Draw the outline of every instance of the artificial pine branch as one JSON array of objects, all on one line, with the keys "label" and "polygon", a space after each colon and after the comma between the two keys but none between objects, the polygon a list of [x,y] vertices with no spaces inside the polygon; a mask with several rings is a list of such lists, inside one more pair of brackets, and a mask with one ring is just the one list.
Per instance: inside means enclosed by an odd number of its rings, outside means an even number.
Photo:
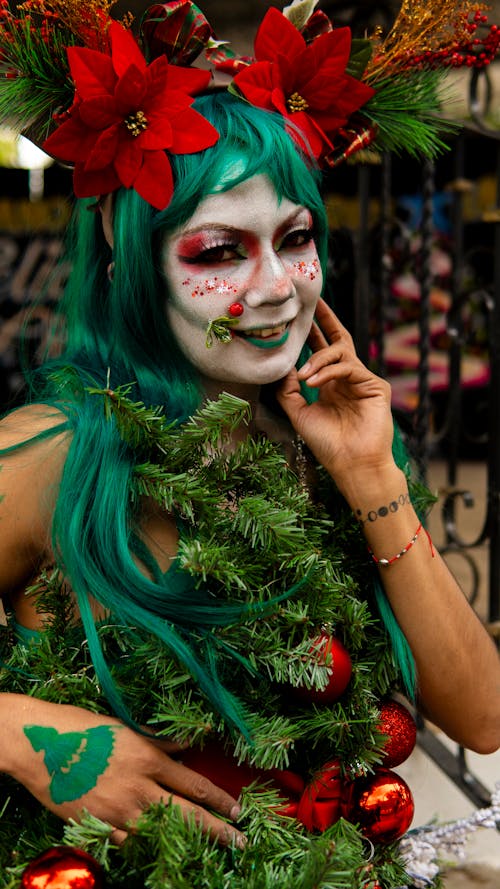
[{"label": "artificial pine branch", "polygon": [[0,115],[3,120],[23,132],[35,127],[37,141],[41,141],[49,135],[53,113],[67,109],[72,104],[74,89],[69,72],[66,47],[75,44],[75,37],[64,27],[46,22],[35,25],[30,15],[21,9],[19,18],[15,18],[10,12],[5,12],[0,22]]},{"label": "artificial pine branch", "polygon": [[[190,644],[219,676],[225,688],[242,703],[251,741],[230,731],[187,671],[156,638],[134,628],[123,628],[110,619],[99,624],[98,631],[106,660],[135,720],[161,735],[195,747],[214,743],[262,770],[287,767],[299,771],[307,782],[332,756],[339,757],[345,775],[366,774],[379,762],[384,739],[377,727],[380,698],[398,687],[398,674],[384,631],[370,606],[371,571],[360,530],[351,515],[339,508],[332,486],[324,488],[324,504],[310,501],[274,444],[247,439],[228,455],[223,448],[230,430],[248,418],[248,405],[228,395],[205,407],[184,427],[173,427],[161,412],[132,401],[127,386],[111,396],[108,390],[92,390],[92,396],[104,398],[104,410],[139,456],[130,499],[137,510],[145,490],[159,502],[182,506],[178,564],[217,601],[244,604],[247,610],[225,626],[189,627]],[[109,835],[91,819],[65,829],[64,842],[80,845],[107,865],[111,889],[179,888],[208,889],[309,889],[347,886],[361,889],[365,845],[360,833],[353,825],[335,825],[320,836],[310,835],[293,819],[280,819],[273,810],[271,790],[251,792],[242,828],[250,839],[245,851],[216,848],[194,825],[185,825],[174,808],[162,805],[146,813],[132,839],[117,851],[109,845]],[[105,713],[110,712],[91,663],[82,629],[74,620],[72,596],[59,571],[48,570],[30,591],[47,620],[38,643],[17,644],[11,627],[0,628],[1,690],[23,692]],[[5,878],[0,877],[0,889],[18,885],[7,882],[38,850],[41,831],[46,846],[61,842],[62,824],[38,808],[37,820],[27,821],[26,793],[9,779],[0,778],[0,786],[11,800],[0,820],[0,847],[7,850],[3,858]],[[339,702],[325,706],[300,704],[292,695],[293,687],[323,688],[327,669],[310,656],[311,643],[323,629],[339,636],[352,656],[353,672],[348,689]],[[389,853],[394,873],[401,875],[396,853]],[[388,870],[387,889],[400,885]],[[26,822],[22,837],[16,838],[20,820]]]},{"label": "artificial pine branch", "polygon": [[444,70],[419,70],[410,68],[400,77],[377,80],[370,84],[376,89],[375,96],[364,106],[363,112],[377,128],[375,145],[382,150],[399,154],[407,153],[414,157],[435,157],[449,147],[441,137],[455,133],[460,127],[456,122],[444,120],[440,115],[442,103],[445,98],[443,91],[443,83],[446,76]]},{"label": "artificial pine branch", "polygon": [[134,401],[128,397],[133,388],[133,384],[126,384],[113,389],[109,388],[87,387],[88,395],[101,397],[105,416],[108,421],[114,418],[120,436],[135,452],[139,453],[143,450],[149,452],[155,448],[161,452],[165,441],[165,435],[174,428],[176,424],[166,424],[163,408],[159,407],[148,407],[142,402]]}]

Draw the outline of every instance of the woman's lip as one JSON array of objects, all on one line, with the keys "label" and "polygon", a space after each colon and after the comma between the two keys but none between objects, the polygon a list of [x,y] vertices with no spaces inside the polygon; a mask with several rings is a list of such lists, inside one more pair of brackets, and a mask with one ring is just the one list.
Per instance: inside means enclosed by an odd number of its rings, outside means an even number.
[{"label": "woman's lip", "polygon": [[233,334],[252,346],[262,349],[270,349],[277,348],[285,344],[289,336],[289,324],[285,324],[278,327],[268,328],[260,328],[252,330],[247,330],[244,334],[233,330]]}]

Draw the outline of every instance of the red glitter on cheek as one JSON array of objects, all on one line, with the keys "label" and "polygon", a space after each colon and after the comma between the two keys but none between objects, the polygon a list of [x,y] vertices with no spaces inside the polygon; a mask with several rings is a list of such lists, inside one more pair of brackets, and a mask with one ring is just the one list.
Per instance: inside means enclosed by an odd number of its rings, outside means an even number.
[{"label": "red glitter on cheek", "polygon": [[210,294],[226,295],[238,293],[238,288],[233,284],[224,279],[215,276],[211,278],[207,278],[198,281],[188,278],[182,281],[182,285],[193,287],[191,294],[193,298]]},{"label": "red glitter on cheek", "polygon": [[295,273],[307,278],[313,282],[321,272],[318,259],[316,258],[310,261],[304,261],[304,260],[295,262],[292,267]]}]

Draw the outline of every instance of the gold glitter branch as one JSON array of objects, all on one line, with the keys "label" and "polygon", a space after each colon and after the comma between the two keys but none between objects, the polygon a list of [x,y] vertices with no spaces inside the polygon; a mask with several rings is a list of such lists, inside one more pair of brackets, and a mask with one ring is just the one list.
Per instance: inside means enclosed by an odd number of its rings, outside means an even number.
[{"label": "gold glitter branch", "polygon": [[439,51],[444,47],[466,43],[470,38],[468,25],[475,14],[485,10],[489,6],[468,0],[435,0],[431,3],[427,0],[404,0],[394,24],[387,36],[382,41],[377,34],[374,39],[374,51],[367,70],[367,80],[371,83],[382,78],[406,69],[408,60],[414,58],[422,53],[431,53]]},{"label": "gold glitter branch", "polygon": [[[117,0],[67,0],[27,0],[18,8],[26,13],[35,12],[43,16],[57,19],[82,41],[88,43],[84,36],[88,33],[92,35],[90,43],[99,43],[104,38],[107,26],[111,22],[110,11],[115,5]],[[131,13],[127,13],[123,18],[123,23],[126,27],[130,27],[133,17]]]}]

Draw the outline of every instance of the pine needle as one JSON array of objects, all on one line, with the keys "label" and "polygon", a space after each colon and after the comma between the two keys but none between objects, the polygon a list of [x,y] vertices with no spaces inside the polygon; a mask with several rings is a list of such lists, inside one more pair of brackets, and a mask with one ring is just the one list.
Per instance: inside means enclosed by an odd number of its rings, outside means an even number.
[{"label": "pine needle", "polygon": [[69,73],[66,47],[75,43],[75,39],[71,32],[58,27],[51,27],[45,41],[38,28],[34,28],[29,16],[24,15],[19,19],[3,18],[0,27],[0,117],[5,123],[23,131],[35,129],[37,142],[44,141],[52,127],[53,112],[65,110],[72,103],[74,90]]},{"label": "pine needle", "polygon": [[449,147],[440,135],[452,134],[459,129],[459,124],[452,121],[443,120],[440,114],[444,97],[443,90],[444,72],[437,70],[428,71],[409,69],[404,76],[396,79],[388,78],[371,84],[376,88],[376,94],[362,111],[378,129],[375,145],[380,149],[399,153],[406,152],[415,157],[433,157]]}]

